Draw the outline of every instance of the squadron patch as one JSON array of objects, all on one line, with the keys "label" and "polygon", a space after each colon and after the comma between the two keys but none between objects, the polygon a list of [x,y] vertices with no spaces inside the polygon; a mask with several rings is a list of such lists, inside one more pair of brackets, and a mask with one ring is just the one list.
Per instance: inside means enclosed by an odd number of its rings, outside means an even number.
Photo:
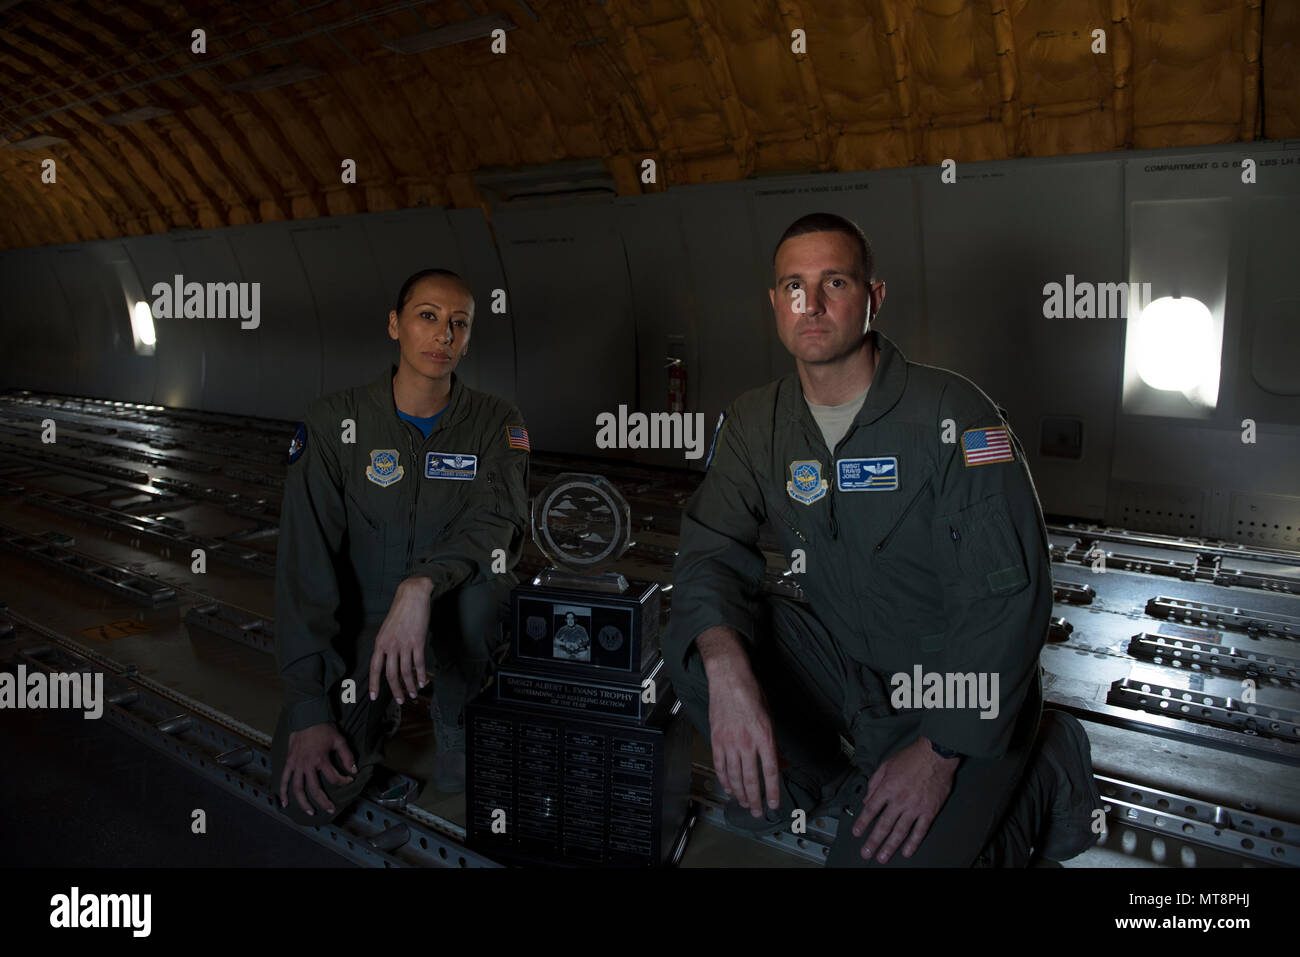
[{"label": "squadron patch", "polygon": [[288,453],[287,464],[292,464],[298,460],[305,450],[307,435],[305,424],[299,424],[291,440]]},{"label": "squadron patch", "polygon": [[370,451],[371,463],[365,471],[368,480],[378,485],[386,487],[400,480],[404,474],[404,468],[398,464],[399,452],[394,449],[380,449]]},{"label": "squadron patch", "polygon": [[821,476],[821,463],[817,460],[797,460],[790,463],[791,481],[786,484],[787,491],[791,498],[805,505],[811,505],[825,496],[829,485],[828,481]]},{"label": "squadron patch", "polygon": [[964,463],[967,467],[1002,462],[1010,462],[1014,460],[1009,434],[1006,427],[989,427],[965,430],[961,438]]},{"label": "squadron patch", "polygon": [[837,488],[841,491],[853,492],[862,491],[884,491],[897,490],[899,486],[898,461],[896,456],[842,459],[836,461]]},{"label": "squadron patch", "polygon": [[477,456],[463,453],[429,452],[425,457],[424,478],[470,481],[475,477],[477,468]]}]

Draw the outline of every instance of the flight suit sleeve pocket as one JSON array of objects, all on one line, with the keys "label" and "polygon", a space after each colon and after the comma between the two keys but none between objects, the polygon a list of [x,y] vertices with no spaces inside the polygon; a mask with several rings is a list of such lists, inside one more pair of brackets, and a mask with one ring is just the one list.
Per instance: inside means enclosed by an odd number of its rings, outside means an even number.
[{"label": "flight suit sleeve pocket", "polygon": [[999,494],[979,501],[945,517],[949,542],[963,589],[973,597],[1008,596],[1021,591],[1029,582],[1024,553],[1012,522],[1005,497]]}]

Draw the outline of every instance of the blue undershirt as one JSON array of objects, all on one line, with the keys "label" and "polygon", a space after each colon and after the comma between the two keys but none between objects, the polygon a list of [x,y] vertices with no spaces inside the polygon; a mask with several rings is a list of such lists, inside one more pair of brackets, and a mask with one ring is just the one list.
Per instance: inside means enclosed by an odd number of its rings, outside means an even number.
[{"label": "blue undershirt", "polygon": [[445,409],[431,416],[422,418],[409,415],[397,409],[400,418],[415,425],[422,433],[425,438],[429,437],[436,423],[445,410]]}]

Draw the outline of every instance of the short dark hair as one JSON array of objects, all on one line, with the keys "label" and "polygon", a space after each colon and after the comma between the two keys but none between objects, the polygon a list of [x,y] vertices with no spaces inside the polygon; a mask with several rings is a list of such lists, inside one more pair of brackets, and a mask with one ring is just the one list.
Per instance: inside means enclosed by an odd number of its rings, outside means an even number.
[{"label": "short dark hair", "polygon": [[395,311],[400,313],[412,295],[414,285],[425,278],[438,277],[444,277],[453,279],[463,284],[468,288],[468,284],[456,273],[450,270],[439,268],[430,268],[415,273],[405,280],[399,292]]},{"label": "short dark hair", "polygon": [[816,212],[800,217],[785,230],[773,251],[772,262],[774,269],[777,253],[781,245],[790,238],[816,232],[836,232],[847,236],[858,245],[864,281],[870,282],[874,275],[874,256],[870,243],[861,228],[854,222],[838,215],[824,212]]}]

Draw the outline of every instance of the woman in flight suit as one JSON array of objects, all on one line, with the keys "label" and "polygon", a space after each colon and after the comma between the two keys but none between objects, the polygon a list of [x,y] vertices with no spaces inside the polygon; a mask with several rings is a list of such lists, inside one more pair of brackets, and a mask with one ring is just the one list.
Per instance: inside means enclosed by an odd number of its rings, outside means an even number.
[{"label": "woman in flight suit", "polygon": [[334,817],[361,793],[381,755],[401,704],[429,682],[426,662],[434,664],[434,719],[437,748],[432,784],[442,792],[463,792],[465,775],[464,705],[486,682],[503,639],[501,626],[526,528],[529,438],[519,411],[503,399],[466,387],[454,374],[469,345],[475,302],[465,282],[449,271],[434,269],[412,275],[403,285],[388,323],[388,336],[399,343],[399,361],[371,383],[324,397],[312,403],[291,444],[280,526],[275,605],[277,662],[287,693],[272,747],[272,773],[282,807],[296,821],[318,825]]}]

